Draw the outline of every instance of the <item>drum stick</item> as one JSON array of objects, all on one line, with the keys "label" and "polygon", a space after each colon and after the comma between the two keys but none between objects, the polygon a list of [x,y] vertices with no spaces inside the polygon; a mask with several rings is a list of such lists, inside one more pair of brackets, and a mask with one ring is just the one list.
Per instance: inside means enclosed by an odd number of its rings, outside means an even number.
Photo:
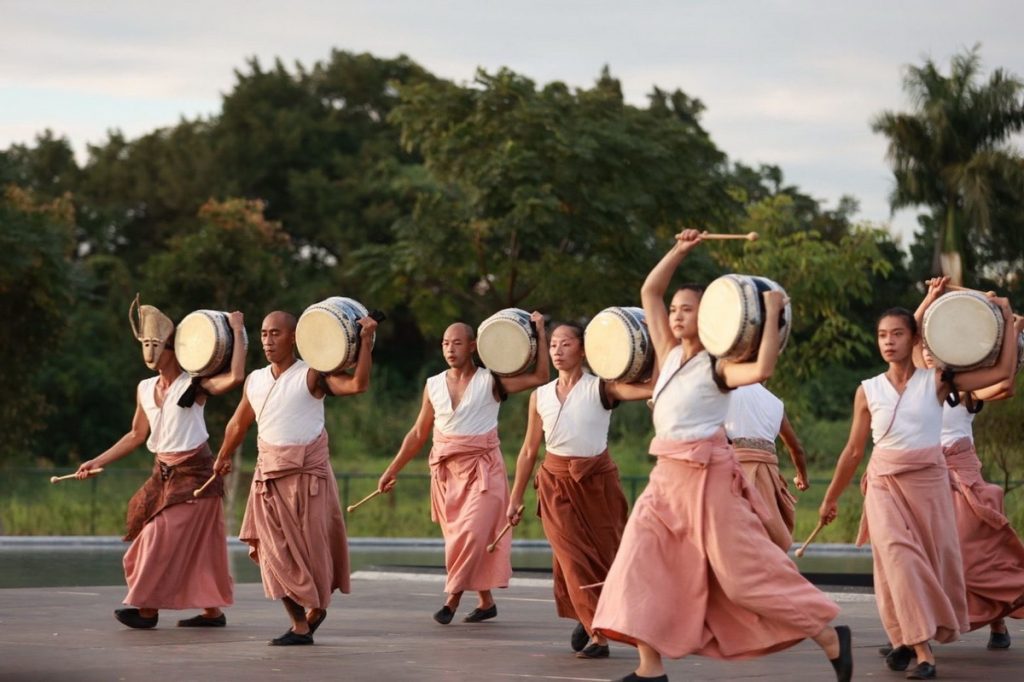
[{"label": "drum stick", "polygon": [[[485,550],[489,553],[493,553],[497,544],[506,533],[510,530],[512,526],[511,522],[508,522],[502,529],[492,543],[488,544]],[[519,505],[516,512],[521,514],[524,509],[524,505]]]},{"label": "drum stick", "polygon": [[702,239],[709,240],[742,240],[755,241],[759,238],[757,232],[750,232],[746,234],[714,233],[704,232],[700,235]]},{"label": "drum stick", "polygon": [[579,589],[584,590],[594,589],[603,586],[604,581],[595,583],[581,586],[580,585]]},{"label": "drum stick", "polygon": [[806,549],[818,534],[824,527],[824,523],[820,520],[816,527],[800,548],[796,550],[795,555],[798,559],[804,555]]},{"label": "drum stick", "polygon": [[370,494],[359,501],[351,505],[347,506],[347,512],[351,513],[357,508],[366,502],[372,499],[383,492],[379,489],[377,489]]},{"label": "drum stick", "polygon": [[[59,481],[75,478],[77,478],[77,473],[67,474],[69,475],[59,476],[50,476],[50,483],[55,483]],[[103,467],[92,469],[87,470],[87,476],[92,476],[103,472]]]},{"label": "drum stick", "polygon": [[[995,296],[997,292],[991,291],[983,291],[976,289],[960,286],[958,285],[946,284],[944,289],[952,291],[968,291],[990,296]],[[925,286],[929,286],[929,280],[924,281]]]},{"label": "drum stick", "polygon": [[193,491],[193,497],[199,497],[205,489],[215,481],[218,475],[216,471],[201,487]]}]

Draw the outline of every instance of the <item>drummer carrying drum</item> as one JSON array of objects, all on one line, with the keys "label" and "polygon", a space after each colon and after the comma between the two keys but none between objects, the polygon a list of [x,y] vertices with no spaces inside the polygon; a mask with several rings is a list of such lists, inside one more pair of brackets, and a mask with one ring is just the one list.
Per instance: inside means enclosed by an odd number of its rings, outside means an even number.
[{"label": "drummer carrying drum", "polygon": [[[447,327],[442,340],[442,352],[450,369],[427,379],[419,415],[396,455],[379,480],[378,489],[386,493],[394,488],[398,474],[432,436],[433,442],[429,457],[431,473],[431,516],[441,527],[445,542],[446,601],[433,617],[439,624],[450,624],[464,591],[478,591],[478,605],[462,620],[473,623],[496,617],[497,611],[491,589],[507,587],[511,574],[511,536],[503,535],[491,553],[485,550],[505,524],[509,497],[508,480],[497,431],[499,408],[507,395],[539,386],[549,379],[548,353],[537,353],[533,372],[503,377],[472,362],[477,343],[472,327],[460,322]],[[532,361],[528,350],[547,347],[542,315],[536,311],[530,315],[514,309],[500,313],[487,327],[498,330],[489,356],[511,369],[524,368]]]},{"label": "drummer carrying drum", "polygon": [[[115,618],[130,628],[151,628],[157,626],[159,609],[203,608],[202,614],[177,622],[180,627],[224,626],[227,620],[220,608],[233,604],[233,585],[228,566],[226,538],[222,506],[223,486],[220,479],[205,488],[196,500],[193,495],[213,474],[213,460],[203,413],[207,396],[227,393],[244,380],[245,345],[242,313],[236,311],[226,316],[232,335],[229,365],[214,375],[196,379],[197,391],[189,374],[182,370],[172,344],[175,326],[157,307],[139,304],[137,296],[128,313],[136,337],[142,344],[144,362],[159,374],[139,383],[136,393],[137,405],[131,430],[103,454],[80,465],[77,476],[84,479],[92,471],[128,455],[145,442],[156,459],[151,476],[129,502],[126,541],[132,541],[123,561],[129,591],[123,602],[133,607],[115,610]],[[195,394],[191,402],[183,398],[189,392]],[[139,324],[130,315],[136,310]]]}]

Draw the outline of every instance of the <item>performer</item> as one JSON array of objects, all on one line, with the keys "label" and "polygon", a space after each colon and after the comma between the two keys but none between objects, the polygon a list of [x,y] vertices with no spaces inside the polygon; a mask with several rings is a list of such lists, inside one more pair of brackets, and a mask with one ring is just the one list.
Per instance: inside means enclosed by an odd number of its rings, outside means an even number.
[{"label": "performer", "polygon": [[[913,366],[913,348],[918,339],[918,326],[911,312],[897,307],[882,314],[877,326],[878,347],[889,366],[886,372],[863,382],[855,394],[853,420],[849,437],[819,511],[822,524],[831,523],[837,516],[839,497],[851,481],[863,456],[869,432],[873,438],[874,450],[861,485],[865,500],[857,544],[871,540],[876,597],[881,619],[891,642],[896,645],[885,660],[891,670],[905,670],[916,655],[918,665],[907,675],[908,679],[930,679],[936,676],[935,658],[928,640],[950,642],[969,629],[961,552],[955,528],[955,515],[949,501],[949,474],[941,450],[942,403],[952,388],[949,378],[935,371]],[[998,366],[959,374],[955,381],[962,390],[974,390],[1003,381],[1010,373],[1016,350],[1009,322]],[[1006,299],[996,299],[1009,320],[1009,307]]]},{"label": "performer", "polygon": [[[509,496],[507,475],[497,432],[499,407],[507,395],[536,387],[547,381],[549,372],[548,356],[540,352],[533,373],[501,378],[473,364],[473,353],[476,348],[475,333],[469,325],[460,322],[450,325],[443,335],[442,350],[449,369],[427,380],[418,417],[393,460],[379,479],[378,489],[389,493],[395,485],[398,473],[421,450],[433,431],[433,443],[429,456],[431,475],[431,518],[440,525],[445,542],[446,582],[447,601],[432,617],[440,624],[450,624],[465,590],[478,591],[478,605],[462,621],[473,623],[495,618],[497,610],[491,589],[507,587],[511,574],[511,538],[506,534],[498,543],[493,553],[486,552],[486,547],[502,529]],[[531,319],[537,330],[538,348],[544,348],[547,342],[541,314],[533,311]]]},{"label": "performer", "polygon": [[292,623],[291,628],[268,644],[282,646],[313,644],[313,635],[325,618],[333,591],[350,592],[348,549],[337,484],[331,465],[324,421],[324,397],[360,394],[368,389],[370,381],[372,341],[377,322],[369,317],[360,319],[360,346],[354,374],[321,374],[294,356],[296,317],[277,310],[262,320],[261,339],[269,365],[249,375],[241,402],[227,426],[215,467],[221,475],[231,471],[231,455],[240,445],[254,420],[258,430],[258,457],[239,537],[250,546],[249,555],[259,566],[267,599],[281,600]]},{"label": "performer", "polygon": [[764,527],[765,505],[747,483],[722,428],[729,404],[729,388],[765,381],[773,371],[779,348],[777,320],[785,304],[781,292],[764,293],[766,323],[755,362],[739,363],[713,359],[700,344],[696,324],[701,288],[690,285],[676,292],[667,311],[662,299],[672,276],[684,257],[703,240],[697,230],[685,230],[648,276],[641,291],[644,309],[661,371],[654,390],[653,420],[656,434],[650,449],[658,458],[647,487],[636,502],[600,598],[592,626],[597,633],[638,646],[640,666],[623,680],[666,680],[661,656],[679,658],[693,653],[727,659],[757,656],[784,649],[810,637],[827,653],[839,680],[849,680],[852,673],[852,644],[849,628],[828,626],[840,609],[800,575],[792,561],[769,537]]},{"label": "performer", "polygon": [[626,523],[628,505],[620,484],[618,468],[609,455],[607,441],[611,412],[621,401],[648,399],[652,393],[650,384],[628,384],[604,381],[584,370],[583,329],[576,324],[561,324],[553,330],[548,351],[559,378],[535,390],[530,396],[527,432],[517,462],[507,518],[514,527],[521,521],[524,491],[534,470],[542,437],[545,441],[547,453],[535,481],[539,515],[553,554],[554,594],[558,616],[579,621],[570,640],[579,658],[603,658],[609,655],[608,639],[592,631],[592,620],[600,590],[579,588],[603,581],[614,558]]},{"label": "performer", "polygon": [[809,488],[803,447],[785,413],[783,402],[760,383],[737,387],[732,393],[724,426],[747,480],[760,494],[770,513],[770,520],[766,527],[770,538],[786,552],[793,543],[792,532],[794,527],[796,498],[790,493],[785,479],[780,475],[775,445],[776,438],[781,436],[796,470],[794,483],[798,490],[803,491]]},{"label": "performer", "polygon": [[193,382],[178,364],[173,345],[174,323],[157,308],[147,305],[137,306],[140,323],[134,333],[141,343],[146,366],[159,374],[140,382],[136,392],[137,404],[130,431],[102,454],[80,465],[77,478],[88,478],[90,470],[104,467],[132,453],[144,442],[156,458],[151,476],[129,501],[125,541],[131,542],[122,562],[129,591],[123,602],[131,607],[118,609],[113,614],[123,624],[132,628],[155,628],[160,609],[203,609],[201,614],[177,622],[180,627],[225,626],[227,619],[221,609],[233,603],[233,584],[228,565],[226,537],[222,505],[223,485],[219,479],[205,488],[197,499],[192,494],[213,475],[213,459],[204,418],[206,396],[224,394],[241,384],[244,377],[245,347],[242,312],[234,312],[228,317],[234,343],[230,366],[224,373],[201,379],[193,401],[186,408],[178,404]]}]

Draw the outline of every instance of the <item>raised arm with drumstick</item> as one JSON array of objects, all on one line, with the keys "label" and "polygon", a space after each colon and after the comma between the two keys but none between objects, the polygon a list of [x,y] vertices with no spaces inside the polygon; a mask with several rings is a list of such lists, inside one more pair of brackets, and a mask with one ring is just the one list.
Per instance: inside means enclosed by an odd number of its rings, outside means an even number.
[{"label": "raised arm with drumstick", "polygon": [[[223,486],[210,484],[196,500],[193,492],[211,478],[214,465],[203,414],[207,396],[223,394],[238,386],[244,378],[245,346],[242,312],[234,312],[227,317],[233,344],[230,366],[221,373],[194,382],[182,369],[175,354],[172,339],[175,328],[173,322],[153,306],[139,305],[137,298],[128,312],[137,338],[142,344],[144,361],[158,376],[141,381],[136,392],[136,407],[130,430],[101,455],[81,464],[75,476],[83,480],[146,444],[156,458],[151,476],[135,494],[128,505],[126,540],[132,541],[124,560],[129,591],[123,602],[138,607],[115,610],[115,618],[130,628],[151,628],[157,624],[159,608],[202,608],[202,614],[178,622],[179,626],[222,626],[227,622],[221,608],[232,604],[232,580],[229,573],[222,504]],[[182,399],[190,390],[195,396],[190,402]],[[179,535],[178,530],[186,528],[196,530]],[[139,325],[130,315],[137,310]]]}]

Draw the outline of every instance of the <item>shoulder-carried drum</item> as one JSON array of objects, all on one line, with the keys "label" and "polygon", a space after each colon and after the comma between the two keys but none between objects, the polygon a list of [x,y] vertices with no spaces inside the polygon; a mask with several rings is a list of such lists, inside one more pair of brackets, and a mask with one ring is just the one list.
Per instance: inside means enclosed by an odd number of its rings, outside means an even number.
[{"label": "shoulder-carried drum", "polygon": [[[738,361],[745,361],[755,358],[759,348],[765,321],[765,309],[762,293],[772,290],[785,292],[779,284],[768,278],[750,275],[728,274],[714,280],[704,291],[698,311],[698,335],[703,346],[712,356]],[[786,347],[792,326],[792,307],[788,302],[783,310],[779,328],[780,352]]]},{"label": "shoulder-carried drum", "polygon": [[507,308],[496,313],[482,322],[477,331],[477,351],[484,366],[498,376],[512,376],[523,373],[535,360],[538,352],[536,331],[528,312],[515,308]]},{"label": "shoulder-carried drum", "polygon": [[358,359],[361,328],[357,321],[368,315],[367,308],[354,299],[335,296],[309,306],[299,318],[295,333],[297,349],[304,361],[316,371],[330,373],[354,367]]},{"label": "shoulder-carried drum", "polygon": [[923,334],[924,344],[940,366],[956,371],[968,371],[979,368],[992,366],[998,360],[1004,331],[1004,318],[1000,308],[981,293],[970,291],[954,291],[942,295],[929,306],[925,313],[923,321]]},{"label": "shoulder-carried drum", "polygon": [[[228,321],[228,313],[214,310],[197,310],[186,316],[175,328],[174,348],[177,359],[182,368],[191,375],[197,377],[204,377],[218,374],[228,367],[233,353],[234,335]],[[247,336],[243,327],[243,339],[248,346]]]},{"label": "shoulder-carried drum", "polygon": [[587,361],[597,376],[608,381],[636,382],[650,376],[654,360],[654,353],[643,310],[636,307],[609,307],[597,314],[585,328],[584,343]]}]

